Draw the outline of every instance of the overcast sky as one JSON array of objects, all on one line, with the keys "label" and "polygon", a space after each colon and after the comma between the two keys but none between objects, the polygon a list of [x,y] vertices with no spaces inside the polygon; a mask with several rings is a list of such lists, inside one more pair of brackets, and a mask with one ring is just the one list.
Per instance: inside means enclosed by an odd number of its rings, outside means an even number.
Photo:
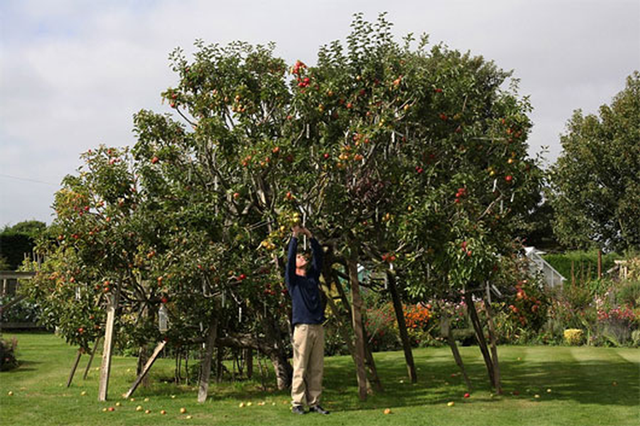
[{"label": "overcast sky", "polygon": [[535,125],[530,138],[530,154],[535,155],[544,146],[549,146],[548,161],[553,162],[560,152],[559,136],[575,108],[592,114],[624,87],[625,78],[640,67],[640,0],[528,0],[505,0],[323,1],[109,0],[0,0],[0,227],[32,218],[51,223],[53,195],[64,175],[75,172],[80,163],[78,154],[102,143],[114,146],[133,145],[132,115],[142,108],[169,113],[169,107],[161,105],[160,92],[178,81],[169,69],[168,54],[178,45],[191,53],[194,40],[200,38],[208,43],[241,40],[254,44],[276,42],[276,53],[290,63],[298,59],[314,64],[319,46],[347,36],[353,13],[364,12],[366,20],[375,21],[379,12],[386,11],[397,35],[429,33],[431,43],[445,42],[449,47],[493,59],[502,69],[513,70],[520,82],[520,94],[530,96],[534,109],[531,117]]}]

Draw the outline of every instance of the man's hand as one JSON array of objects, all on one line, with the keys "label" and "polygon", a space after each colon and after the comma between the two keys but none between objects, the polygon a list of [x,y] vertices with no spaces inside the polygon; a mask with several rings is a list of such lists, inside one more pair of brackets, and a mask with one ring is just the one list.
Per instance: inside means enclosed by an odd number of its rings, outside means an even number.
[{"label": "man's hand", "polygon": [[312,234],[311,233],[308,229],[304,227],[300,227],[299,225],[296,225],[292,228],[293,236],[297,238],[300,234],[306,235],[307,237],[312,238]]}]

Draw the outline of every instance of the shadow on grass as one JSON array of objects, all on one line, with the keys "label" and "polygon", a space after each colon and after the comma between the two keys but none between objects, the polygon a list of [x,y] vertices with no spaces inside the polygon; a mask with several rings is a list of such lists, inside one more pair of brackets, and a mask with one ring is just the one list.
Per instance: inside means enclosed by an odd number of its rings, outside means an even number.
[{"label": "shadow on grass", "polygon": [[[472,401],[495,403],[507,398],[533,402],[536,393],[546,400],[560,401],[565,400],[585,404],[621,406],[637,406],[640,395],[640,372],[637,365],[621,359],[617,362],[596,361],[588,362],[578,362],[574,360],[534,362],[504,361],[500,362],[504,392],[502,396],[490,397],[490,389],[484,362],[464,361],[473,386]],[[364,403],[357,399],[357,386],[353,364],[349,359],[335,359],[325,371],[325,389],[323,400],[329,401],[334,410],[344,411],[390,407],[437,405],[453,400],[460,401],[467,389],[457,367],[453,361],[445,358],[429,359],[418,359],[416,365],[418,369],[418,383],[412,385],[407,378],[406,368],[402,358],[376,360],[379,374],[383,381],[384,392],[370,396]],[[618,386],[613,386],[614,380]]]},{"label": "shadow on grass", "polygon": [[2,374],[19,374],[23,372],[34,371],[38,369],[37,365],[44,363],[39,361],[23,360],[18,360],[18,367],[11,370],[3,371],[2,370]]}]

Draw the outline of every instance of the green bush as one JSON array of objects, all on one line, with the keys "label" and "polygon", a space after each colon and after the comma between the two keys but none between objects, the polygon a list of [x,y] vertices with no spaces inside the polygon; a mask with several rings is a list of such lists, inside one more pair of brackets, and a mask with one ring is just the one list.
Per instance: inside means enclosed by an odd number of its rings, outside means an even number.
[{"label": "green bush", "polygon": [[616,299],[621,305],[626,305],[632,308],[640,307],[640,281],[630,281],[622,284],[619,288],[617,292]]},{"label": "green bush", "polygon": [[[26,299],[24,299],[19,302],[2,311],[0,318],[0,322],[7,323],[9,322],[14,323],[38,323],[40,318],[41,312],[39,305]],[[13,298],[14,296],[10,297],[0,298],[0,305],[3,305]]]},{"label": "green bush", "polygon": [[18,367],[18,362],[16,358],[15,353],[17,346],[17,341],[14,337],[11,341],[0,338],[0,371],[7,371]]}]

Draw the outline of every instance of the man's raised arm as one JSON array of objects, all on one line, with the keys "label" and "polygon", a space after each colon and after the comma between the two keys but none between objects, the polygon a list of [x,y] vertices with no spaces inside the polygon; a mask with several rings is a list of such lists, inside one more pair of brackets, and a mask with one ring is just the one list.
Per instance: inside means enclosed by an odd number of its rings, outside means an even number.
[{"label": "man's raised arm", "polygon": [[298,242],[297,235],[298,234],[294,233],[289,243],[288,250],[287,260],[285,270],[285,282],[288,288],[289,288],[295,283],[296,263],[297,246]]},{"label": "man's raised arm", "polygon": [[318,278],[321,274],[323,265],[323,250],[320,244],[315,237],[310,235],[310,242],[312,250],[312,262],[311,267],[313,275],[314,273]]}]

